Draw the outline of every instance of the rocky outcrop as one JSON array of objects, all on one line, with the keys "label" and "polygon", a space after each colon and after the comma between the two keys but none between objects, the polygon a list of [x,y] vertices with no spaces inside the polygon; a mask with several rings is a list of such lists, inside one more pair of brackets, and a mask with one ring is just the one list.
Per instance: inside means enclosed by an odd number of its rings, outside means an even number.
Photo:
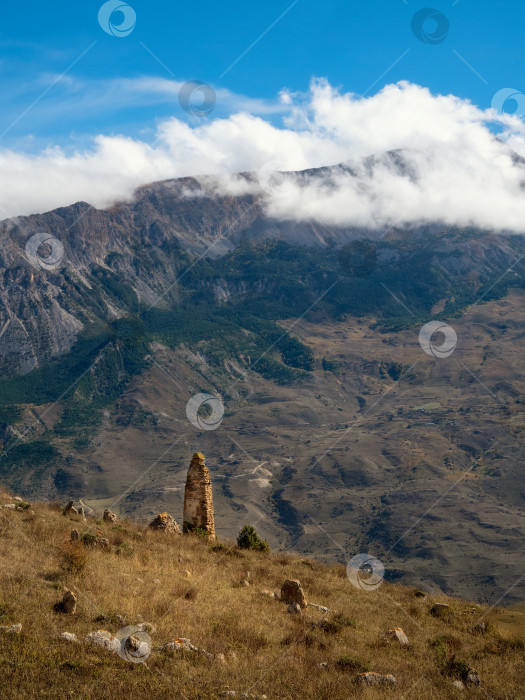
[{"label": "rocky outcrop", "polygon": [[360,674],[356,678],[356,682],[363,685],[374,685],[393,686],[397,684],[396,678],[391,674],[384,675],[374,672],[365,672]]},{"label": "rocky outcrop", "polygon": [[167,512],[163,512],[156,517],[149,525],[149,529],[150,528],[154,530],[168,532],[180,535],[181,531],[178,525],[171,515]]},{"label": "rocky outcrop", "polygon": [[115,513],[108,509],[104,510],[103,519],[106,522],[112,523],[116,523],[118,521],[118,517]]},{"label": "rocky outcrop", "polygon": [[190,532],[197,529],[206,531],[211,539],[215,539],[214,511],[211,479],[209,471],[205,464],[205,456],[200,452],[194,454],[188,470],[185,490],[183,520],[183,532]]},{"label": "rocky outcrop", "polygon": [[286,580],[283,584],[280,597],[281,601],[290,604],[297,603],[300,608],[307,608],[307,603],[304,592],[299,581],[297,580]]}]

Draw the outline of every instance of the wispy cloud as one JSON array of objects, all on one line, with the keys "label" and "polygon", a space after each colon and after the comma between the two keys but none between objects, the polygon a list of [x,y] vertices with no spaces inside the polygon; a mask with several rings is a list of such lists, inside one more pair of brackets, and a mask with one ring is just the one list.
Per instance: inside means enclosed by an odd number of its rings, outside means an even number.
[{"label": "wispy cloud", "polygon": [[[314,80],[307,94],[283,93],[273,101],[255,101],[227,92],[217,92],[217,108],[210,117],[189,122],[175,116],[157,123],[151,139],[98,135],[87,149],[69,155],[57,147],[32,155],[8,151],[0,152],[0,203],[10,215],[37,212],[83,199],[100,208],[132,195],[133,188],[146,182],[182,176],[221,175],[222,191],[262,191],[258,182],[235,179],[233,173],[259,170],[264,164],[274,160],[282,170],[299,170],[350,161],[353,167],[305,183],[300,179],[281,197],[265,196],[268,215],[297,220],[315,217],[330,225],[384,226],[399,221],[404,223],[437,220],[449,223],[522,231],[525,212],[522,168],[515,165],[511,149],[525,156],[525,126],[519,119],[480,108],[458,97],[434,95],[421,86],[405,83],[389,85],[371,98],[340,92],[324,80]],[[93,99],[92,109],[104,109],[111,99],[122,105],[144,104],[145,99],[175,101],[182,82],[146,77],[97,84],[70,82],[65,88],[78,107]],[[395,149],[404,149],[403,163],[393,157],[362,161],[366,157]],[[280,124],[275,123],[275,112],[281,112]],[[498,140],[494,135],[495,127],[500,131]]]}]

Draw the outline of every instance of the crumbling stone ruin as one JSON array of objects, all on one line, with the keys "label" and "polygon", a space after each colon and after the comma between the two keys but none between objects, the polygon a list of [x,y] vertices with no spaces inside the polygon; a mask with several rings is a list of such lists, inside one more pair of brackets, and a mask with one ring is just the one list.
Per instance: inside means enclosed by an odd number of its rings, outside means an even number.
[{"label": "crumbling stone ruin", "polygon": [[198,452],[193,455],[187,475],[185,490],[183,518],[183,532],[189,532],[197,530],[206,530],[211,540],[215,538],[214,514],[211,479],[209,471],[205,464],[205,458],[202,453]]}]

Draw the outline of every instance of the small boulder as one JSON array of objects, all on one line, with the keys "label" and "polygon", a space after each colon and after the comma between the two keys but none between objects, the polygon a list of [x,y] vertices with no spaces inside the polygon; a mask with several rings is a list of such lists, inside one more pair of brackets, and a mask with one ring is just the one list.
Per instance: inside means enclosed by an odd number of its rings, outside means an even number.
[{"label": "small boulder", "polygon": [[67,632],[63,632],[59,635],[59,639],[73,643],[78,643],[79,641],[77,637],[74,633]]},{"label": "small boulder", "polygon": [[243,587],[249,587],[250,585],[249,581],[245,579],[243,579],[242,581],[241,579],[240,586]]},{"label": "small boulder", "polygon": [[187,652],[198,651],[197,647],[192,644],[189,639],[183,638],[176,638],[169,642],[168,642],[161,646],[161,650],[165,651],[182,652]]},{"label": "small boulder", "polygon": [[16,496],[12,498],[14,499],[12,500],[19,502],[24,502],[24,499],[18,496]]},{"label": "small boulder", "polygon": [[334,611],[324,606],[322,606],[308,602],[308,606],[318,610],[326,614],[329,613],[334,613]]},{"label": "small boulder", "polygon": [[286,580],[283,584],[280,597],[282,601],[289,604],[292,603],[298,603],[301,608],[306,608],[307,604],[304,592],[299,581],[297,580]]},{"label": "small boulder", "polygon": [[3,508],[8,509],[16,510],[16,504],[12,503],[14,504],[7,504],[3,506]]},{"label": "small boulder", "polygon": [[98,631],[89,633],[84,637],[84,642],[109,651],[117,651],[117,648],[120,648],[120,643],[108,630],[99,630]]},{"label": "small boulder", "polygon": [[68,614],[74,614],[76,610],[77,597],[74,592],[68,589],[64,594],[62,600],[54,606],[55,611],[58,612]]},{"label": "small boulder", "polygon": [[161,531],[168,532],[176,534],[181,535],[181,531],[179,526],[170,514],[166,512],[160,514],[149,524],[149,528],[157,531]]},{"label": "small boulder", "polygon": [[66,516],[72,513],[77,514],[78,512],[74,506],[74,501],[71,501],[67,503],[62,512],[63,515]]},{"label": "small boulder", "polygon": [[277,594],[266,589],[265,589],[260,592],[260,594],[263,596],[275,599],[278,597]]},{"label": "small boulder", "polygon": [[389,636],[397,640],[401,646],[408,647],[409,645],[409,641],[407,637],[402,628],[394,628],[388,631]]},{"label": "small boulder", "polygon": [[11,625],[12,626],[6,625],[0,626],[0,631],[3,632],[10,634],[20,634],[22,630],[22,626],[21,623],[17,623],[19,624]]},{"label": "small boulder", "polygon": [[472,669],[470,669],[467,675],[466,682],[469,685],[480,686],[481,682],[479,674],[476,670]]},{"label": "small boulder", "polygon": [[106,522],[112,523],[116,523],[118,520],[118,518],[116,514],[108,509],[105,509],[103,516],[103,520]]},{"label": "small boulder", "polygon": [[365,685],[375,685],[394,686],[397,682],[394,676],[390,674],[385,675],[374,672],[365,672],[359,674],[355,679],[357,683]]},{"label": "small boulder", "polygon": [[295,603],[290,603],[288,606],[288,612],[292,614],[296,614],[301,615],[302,613],[301,607],[298,603],[294,602]]},{"label": "small boulder", "polygon": [[448,604],[436,603],[430,610],[430,614],[437,618],[444,619],[448,618],[451,612],[450,606]]},{"label": "small boulder", "polygon": [[455,689],[460,690],[464,690],[465,688],[465,686],[461,680],[454,680],[452,683],[452,685]]}]

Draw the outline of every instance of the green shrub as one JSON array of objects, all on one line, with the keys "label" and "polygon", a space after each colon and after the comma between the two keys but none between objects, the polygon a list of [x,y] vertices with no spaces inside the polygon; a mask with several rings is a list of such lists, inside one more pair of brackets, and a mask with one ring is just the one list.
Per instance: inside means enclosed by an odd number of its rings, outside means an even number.
[{"label": "green shrub", "polygon": [[265,540],[260,539],[253,526],[245,525],[241,530],[237,539],[238,546],[242,549],[248,549],[268,552],[270,549],[268,542]]}]

